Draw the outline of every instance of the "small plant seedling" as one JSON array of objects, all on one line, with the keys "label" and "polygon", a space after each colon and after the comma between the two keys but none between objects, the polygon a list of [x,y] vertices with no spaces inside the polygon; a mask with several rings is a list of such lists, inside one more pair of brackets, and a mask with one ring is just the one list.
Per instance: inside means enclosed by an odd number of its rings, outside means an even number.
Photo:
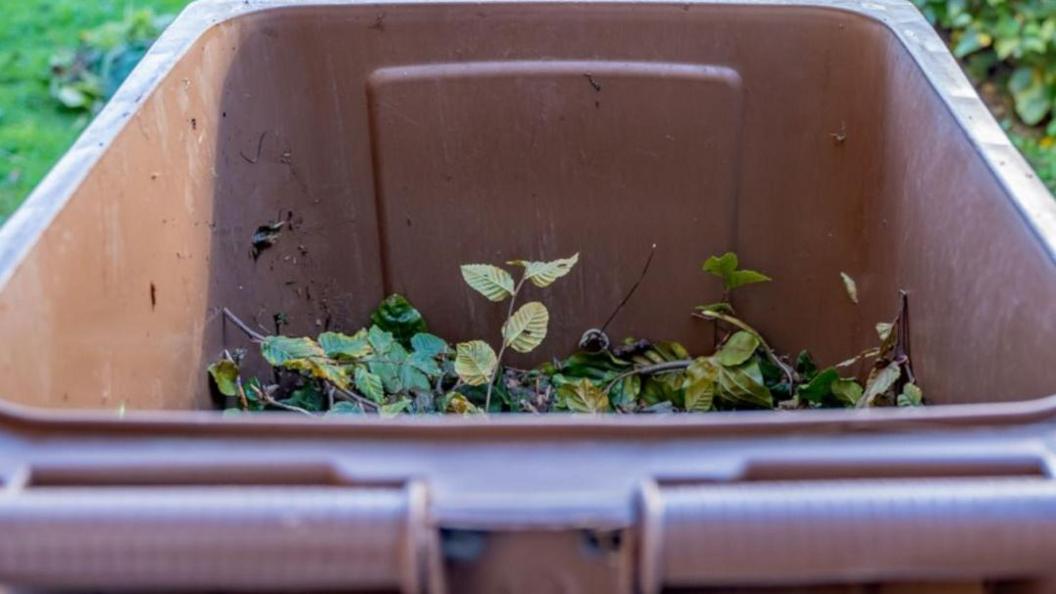
[{"label": "small plant seedling", "polygon": [[520,353],[529,353],[539,346],[545,338],[548,330],[550,313],[542,302],[528,302],[514,312],[516,300],[527,281],[538,287],[545,288],[569,273],[578,261],[579,253],[570,257],[547,262],[515,260],[507,264],[523,268],[522,276],[515,284],[512,276],[504,269],[488,264],[468,264],[461,267],[462,278],[473,289],[491,301],[498,302],[509,300],[507,316],[501,330],[502,342],[497,356],[487,341],[478,340],[458,344],[455,367],[460,379],[468,385],[488,384],[484,406],[486,411],[490,409],[492,392],[504,353],[508,347]]}]

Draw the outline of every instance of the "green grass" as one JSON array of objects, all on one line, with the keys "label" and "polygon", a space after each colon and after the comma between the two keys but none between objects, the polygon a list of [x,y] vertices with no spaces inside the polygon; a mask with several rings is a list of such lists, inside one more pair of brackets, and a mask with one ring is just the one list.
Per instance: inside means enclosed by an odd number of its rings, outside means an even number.
[{"label": "green grass", "polygon": [[128,9],[151,8],[160,13],[177,13],[190,0],[2,0],[0,22],[0,222],[19,205],[55,162],[70,146],[91,119],[86,114],[63,109],[49,95],[49,59],[57,49],[77,46],[80,33],[108,21],[120,19]]}]

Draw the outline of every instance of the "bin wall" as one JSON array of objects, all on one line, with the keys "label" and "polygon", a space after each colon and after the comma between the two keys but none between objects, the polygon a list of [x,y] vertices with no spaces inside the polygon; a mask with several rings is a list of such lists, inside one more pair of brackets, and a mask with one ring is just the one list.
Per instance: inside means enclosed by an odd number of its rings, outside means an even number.
[{"label": "bin wall", "polygon": [[[555,316],[543,356],[568,352],[585,328],[600,324],[628,289],[653,243],[659,247],[651,274],[610,333],[678,339],[700,353],[710,348],[711,329],[687,315],[694,305],[718,300],[717,284],[698,270],[706,256],[735,249],[747,266],[769,272],[776,282],[744,289],[736,298],[738,309],[784,351],[809,347],[827,364],[874,343],[874,323],[892,317],[898,288],[910,290],[914,355],[929,399],[938,403],[1020,400],[1056,392],[1056,382],[1038,362],[1056,358],[1056,280],[1052,262],[973,144],[912,57],[886,25],[851,12],[809,7],[584,3],[309,7],[276,9],[221,22],[202,35],[149,95],[120,97],[109,109],[135,113],[95,165],[67,171],[85,178],[0,292],[0,333],[18,346],[0,352],[0,392],[9,400],[50,407],[190,408],[210,406],[202,369],[225,346],[250,346],[217,313],[224,306],[268,330],[279,311],[288,316],[287,334],[356,328],[387,292],[404,292],[423,312],[436,332],[454,339],[495,336],[504,310],[461,286],[459,263],[582,254],[576,272],[539,296]],[[291,221],[275,247],[253,258],[249,239],[257,226],[278,219]],[[850,304],[839,278],[841,270],[858,279],[861,305]]]}]

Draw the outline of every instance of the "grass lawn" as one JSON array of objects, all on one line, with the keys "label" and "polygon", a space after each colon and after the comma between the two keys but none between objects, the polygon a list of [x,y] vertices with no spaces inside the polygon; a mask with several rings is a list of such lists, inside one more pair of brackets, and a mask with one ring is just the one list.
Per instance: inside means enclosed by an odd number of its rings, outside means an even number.
[{"label": "grass lawn", "polygon": [[190,0],[0,0],[0,151],[0,223],[12,212],[47,172],[56,160],[73,142],[89,121],[89,116],[62,108],[49,94],[49,59],[58,48],[77,46],[80,32],[111,20],[120,19],[126,10],[132,8],[151,8],[160,13],[177,13]]},{"label": "grass lawn", "polygon": [[[73,48],[78,44],[80,33],[108,21],[120,20],[128,10],[150,8],[159,13],[178,13],[190,0],[0,0],[0,150],[0,223],[14,211],[89,122],[90,115],[61,107],[49,94],[49,59],[59,48]],[[1015,143],[1033,164],[1050,189],[1056,190],[1056,140],[1010,124],[1010,118],[994,105]]]}]

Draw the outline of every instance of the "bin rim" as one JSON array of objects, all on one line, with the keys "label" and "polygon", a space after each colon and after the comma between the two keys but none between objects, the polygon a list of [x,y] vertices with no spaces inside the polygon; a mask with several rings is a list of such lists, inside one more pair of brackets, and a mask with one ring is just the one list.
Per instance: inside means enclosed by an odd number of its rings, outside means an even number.
[{"label": "bin rim", "polygon": [[[961,126],[975,150],[1042,247],[1050,263],[1056,266],[1056,201],[995,120],[934,29],[909,0],[607,0],[383,0],[196,0],[187,7],[161,36],[92,123],[0,229],[0,290],[4,287],[110,145],[131,122],[138,106],[154,93],[178,62],[211,30],[239,19],[275,10],[300,10],[339,6],[492,5],[612,6],[669,5],[685,8],[715,6],[833,10],[859,16],[883,26],[914,61],[941,102]],[[638,435],[659,430],[668,434],[733,434],[811,431],[823,429],[852,432],[927,427],[1034,423],[1056,417],[1056,394],[1021,402],[944,405],[917,410],[879,409],[861,411],[747,412],[668,416],[634,415],[593,418],[575,415],[548,415],[544,418],[512,413],[490,418],[339,419],[328,423],[279,414],[250,419],[222,418],[218,411],[169,411],[129,412],[127,416],[99,410],[47,410],[0,401],[0,423],[26,429],[84,429],[146,431],[194,431],[257,434],[265,428],[297,434],[368,432],[379,436],[421,431],[436,435],[524,430],[531,435],[583,432],[592,435]]]},{"label": "bin rim", "polygon": [[865,434],[939,430],[962,431],[966,429],[1024,426],[1052,423],[1056,416],[1056,394],[1033,400],[1005,403],[944,405],[916,408],[832,409],[793,411],[752,411],[658,414],[557,414],[503,413],[487,416],[428,415],[381,418],[371,415],[341,415],[309,418],[290,412],[247,413],[234,418],[211,410],[185,410],[115,411],[96,409],[67,409],[56,411],[0,401],[0,428],[23,433],[99,434],[107,436],[159,436],[166,435],[244,438],[299,438],[414,439],[467,441],[477,439],[585,440],[600,439],[656,439],[760,437],[795,434]]}]

